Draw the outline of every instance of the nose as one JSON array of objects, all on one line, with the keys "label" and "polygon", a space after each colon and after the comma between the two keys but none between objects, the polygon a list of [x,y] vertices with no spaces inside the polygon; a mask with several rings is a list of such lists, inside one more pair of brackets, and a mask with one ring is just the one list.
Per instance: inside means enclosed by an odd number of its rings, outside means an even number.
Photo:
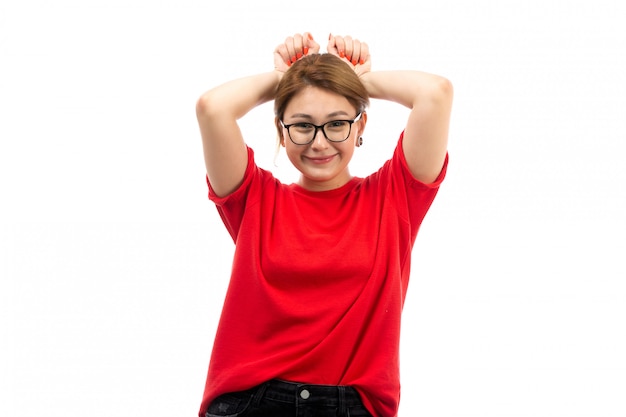
[{"label": "nose", "polygon": [[317,128],[315,133],[313,142],[311,144],[313,148],[320,149],[326,148],[328,145],[328,141],[327,141],[323,131],[322,128]]}]

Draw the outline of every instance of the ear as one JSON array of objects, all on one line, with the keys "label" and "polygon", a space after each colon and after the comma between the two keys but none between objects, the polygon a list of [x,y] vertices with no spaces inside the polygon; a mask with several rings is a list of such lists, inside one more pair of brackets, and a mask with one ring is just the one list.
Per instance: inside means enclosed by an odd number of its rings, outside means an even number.
[{"label": "ear", "polygon": [[357,122],[358,126],[358,136],[362,136],[364,132],[367,121],[367,113],[364,111],[363,110],[360,120]]},{"label": "ear", "polygon": [[279,119],[276,116],[275,120],[275,124],[277,131],[277,136],[278,142],[280,146],[285,147],[285,138],[283,133],[284,131]]}]

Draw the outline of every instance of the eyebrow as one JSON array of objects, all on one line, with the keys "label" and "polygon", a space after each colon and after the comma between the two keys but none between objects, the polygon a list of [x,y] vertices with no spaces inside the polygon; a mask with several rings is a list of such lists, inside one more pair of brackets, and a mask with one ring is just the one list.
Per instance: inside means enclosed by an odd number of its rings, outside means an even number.
[{"label": "eyebrow", "polygon": [[[350,117],[348,113],[342,110],[337,110],[339,111],[332,112],[326,115],[326,118],[330,118],[340,116]],[[303,113],[296,113],[292,115],[291,114],[289,118],[298,118],[310,120],[313,120],[313,117],[311,115]]]}]

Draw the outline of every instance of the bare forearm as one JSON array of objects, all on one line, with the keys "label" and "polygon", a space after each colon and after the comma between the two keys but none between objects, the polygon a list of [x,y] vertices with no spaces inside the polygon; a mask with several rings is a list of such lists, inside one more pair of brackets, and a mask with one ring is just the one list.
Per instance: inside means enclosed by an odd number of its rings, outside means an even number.
[{"label": "bare forearm", "polygon": [[415,108],[418,104],[439,99],[444,100],[449,99],[452,93],[451,85],[448,80],[440,76],[418,71],[403,71],[381,71],[369,72],[361,76],[362,81],[366,87],[371,98],[386,100],[395,102],[411,109]]},{"label": "bare forearm", "polygon": [[280,74],[276,71],[271,71],[234,80],[227,82],[212,89],[203,94],[200,99],[198,105],[198,111],[208,116],[212,114],[235,119],[239,119],[254,108],[273,99],[277,85],[280,80]]}]

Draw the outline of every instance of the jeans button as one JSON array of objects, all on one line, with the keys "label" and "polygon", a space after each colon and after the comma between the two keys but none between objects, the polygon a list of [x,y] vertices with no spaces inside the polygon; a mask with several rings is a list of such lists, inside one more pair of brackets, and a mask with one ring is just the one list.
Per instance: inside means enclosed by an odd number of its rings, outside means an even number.
[{"label": "jeans button", "polygon": [[301,398],[306,400],[307,399],[310,397],[310,393],[307,389],[303,389],[300,393]]}]

